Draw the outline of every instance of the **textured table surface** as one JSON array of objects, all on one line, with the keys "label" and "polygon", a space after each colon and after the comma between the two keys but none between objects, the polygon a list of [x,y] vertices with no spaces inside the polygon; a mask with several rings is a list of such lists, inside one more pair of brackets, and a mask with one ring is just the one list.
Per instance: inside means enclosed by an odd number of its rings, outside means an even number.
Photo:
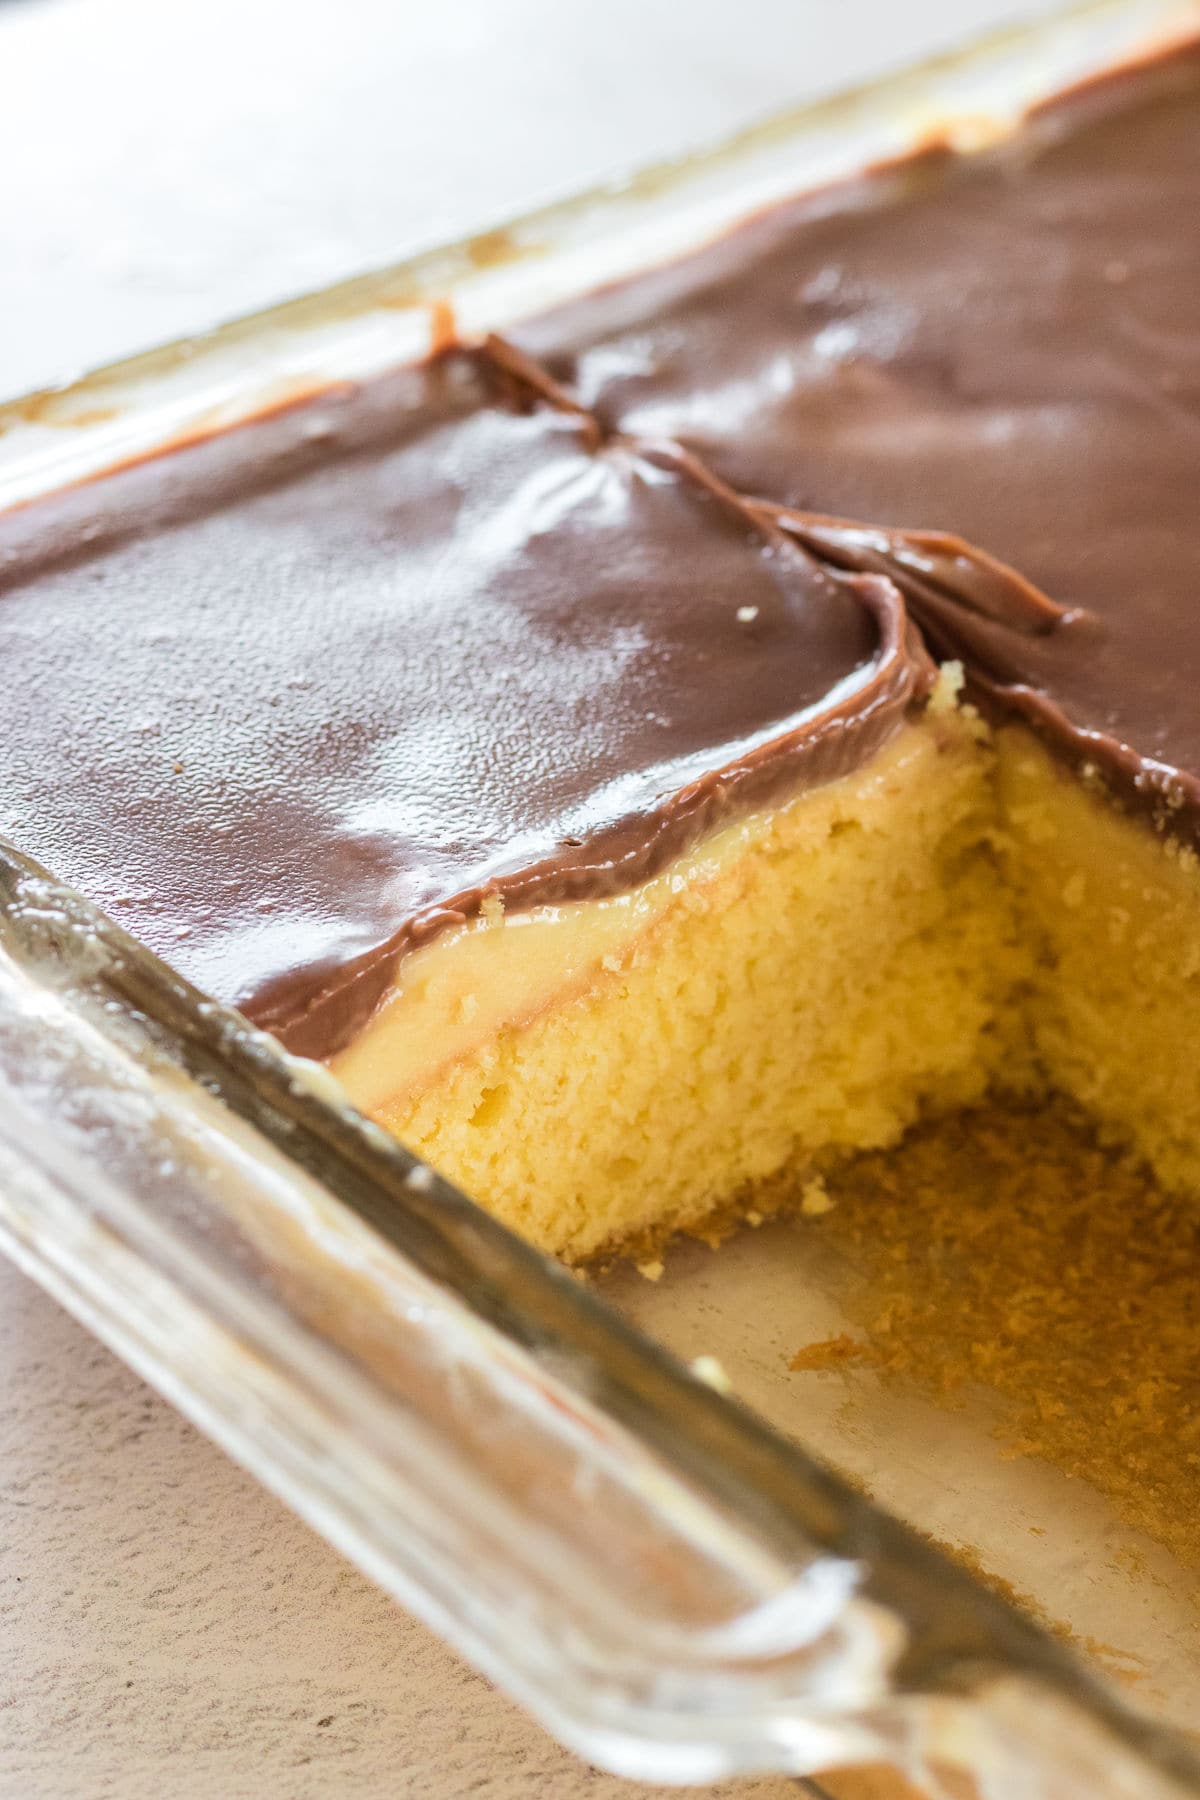
[{"label": "textured table surface", "polygon": [[[586,1769],[348,1566],[12,1268],[0,1261],[0,1795],[5,1800],[321,1800],[329,1796],[491,1800],[528,1795],[613,1800],[655,1792]],[[804,1790],[783,1779],[763,1779],[707,1791],[744,1800],[794,1800]],[[883,1800],[883,1788],[851,1778],[828,1783],[840,1800]]]},{"label": "textured table surface", "polygon": [[[675,0],[617,0],[589,9],[546,0],[475,0],[433,7],[394,0],[175,0],[0,0],[0,262],[0,393],[12,395],[495,220],[541,200],[726,131],[762,112],[877,70],[994,20],[1039,10],[1035,0],[841,0],[740,0],[735,32],[726,0],[691,0],[685,32]],[[305,1796],[620,1796],[646,1792],[579,1765],[301,1526],[12,1269],[0,1263],[0,1800],[305,1800]],[[839,1800],[880,1800],[898,1789],[863,1776],[828,1781]],[[797,1785],[773,1778],[714,1791],[783,1800]]]}]

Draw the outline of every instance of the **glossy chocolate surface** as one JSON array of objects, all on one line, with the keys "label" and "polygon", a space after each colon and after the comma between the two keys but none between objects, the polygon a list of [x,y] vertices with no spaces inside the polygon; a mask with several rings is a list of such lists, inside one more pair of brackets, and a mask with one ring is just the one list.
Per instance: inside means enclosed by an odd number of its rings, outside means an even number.
[{"label": "glossy chocolate surface", "polygon": [[308,1054],[330,1054],[364,1022],[406,949],[499,897],[514,908],[630,890],[739,808],[846,772],[875,754],[927,688],[932,649],[964,656],[979,697],[1028,718],[1068,761],[1098,766],[1115,792],[1183,836],[1200,837],[1200,56],[1179,55],[1049,106],[1009,144],[970,160],[934,152],[759,217],[703,253],[530,325],[522,336],[538,367],[496,346],[331,394],[0,518],[0,717],[4,730],[0,828],[200,983]]},{"label": "glossy chocolate surface", "polygon": [[1070,615],[1062,629],[1044,634],[982,621],[973,608],[909,600],[940,648],[964,653],[993,698],[1026,714],[1073,763],[1096,763],[1118,792],[1196,840],[1200,827],[1200,56],[1195,49],[1103,81],[1043,108],[1012,141],[969,159],[935,151],[765,214],[693,258],[593,297],[525,328],[519,339],[613,428],[678,437],[734,486],[798,508],[885,526],[935,528],[958,534],[1012,565]]},{"label": "glossy chocolate surface", "polygon": [[198,982],[310,1054],[328,1053],[354,1031],[389,980],[399,952],[499,895],[516,907],[631,888],[722,820],[788,781],[827,781],[869,757],[897,727],[926,667],[922,650],[906,643],[898,594],[878,577],[836,576],[673,453],[598,441],[586,422],[497,377],[487,360],[454,353],[433,365],[299,407],[13,513],[0,523],[0,656],[4,742],[0,829]]}]

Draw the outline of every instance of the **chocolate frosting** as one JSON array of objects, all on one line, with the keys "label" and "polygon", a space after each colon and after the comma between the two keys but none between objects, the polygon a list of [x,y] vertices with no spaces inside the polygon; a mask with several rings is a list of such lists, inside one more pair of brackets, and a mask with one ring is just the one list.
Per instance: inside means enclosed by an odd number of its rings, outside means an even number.
[{"label": "chocolate frosting", "polygon": [[523,350],[494,344],[331,393],[0,518],[0,642],[5,740],[0,828],[195,979],[307,1054],[328,1055],[350,1038],[377,1002],[404,951],[499,897],[512,909],[630,890],[738,810],[859,767],[885,743],[930,684],[929,645],[965,658],[976,694],[998,712],[1020,712],[1067,759],[1099,767],[1119,794],[1177,831],[1200,839],[1200,239],[1200,51],[1103,83],[1042,110],[1011,143],[969,160],[934,151],[763,215],[700,254],[528,325]]},{"label": "chocolate frosting", "polygon": [[[965,656],[978,694],[1027,718],[1068,761],[1097,768],[1120,796],[1195,843],[1200,841],[1200,152],[1200,49],[1195,46],[1045,105],[1010,142],[968,159],[937,150],[765,213],[701,253],[532,323],[518,336],[610,428],[675,436],[735,486],[807,513],[837,514],[878,526],[940,528],[988,549],[1056,603],[1061,623],[1031,632],[1021,583],[995,589],[990,619],[956,589],[947,563],[936,593],[906,584],[909,604],[939,650]],[[837,559],[878,568],[879,556]]]},{"label": "chocolate frosting", "polygon": [[308,403],[8,515],[0,524],[0,634],[5,742],[0,828],[192,977],[307,1054],[328,1054],[351,1035],[378,999],[404,949],[475,913],[490,894],[520,907],[619,892],[650,876],[730,813],[791,784],[831,780],[870,757],[897,728],[929,669],[894,586],[877,576],[834,573],[673,447],[600,440],[593,424],[482,354],[449,353],[430,366]]}]

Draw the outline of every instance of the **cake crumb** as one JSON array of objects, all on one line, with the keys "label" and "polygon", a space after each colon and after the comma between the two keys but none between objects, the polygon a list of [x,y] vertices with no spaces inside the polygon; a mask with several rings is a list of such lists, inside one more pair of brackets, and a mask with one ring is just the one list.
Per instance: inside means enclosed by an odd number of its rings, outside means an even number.
[{"label": "cake crumb", "polygon": [[719,1393],[726,1395],[732,1393],[732,1383],[726,1371],[718,1358],[710,1354],[703,1354],[694,1358],[690,1366],[693,1374],[700,1380]]},{"label": "cake crumb", "polygon": [[999,1403],[994,1433],[1005,1456],[1039,1458],[1106,1495],[1118,1514],[1192,1567],[1200,1566],[1200,1510],[1195,1505],[1200,1406],[1195,1350],[1200,1327],[1200,1217],[1194,1204],[1165,1196],[1136,1160],[1110,1147],[1064,1101],[1028,1109],[989,1106],[915,1129],[898,1149],[867,1154],[826,1176],[837,1208],[826,1228],[860,1272],[859,1286],[845,1298],[847,1314],[868,1343],[847,1336],[801,1350],[789,1366],[802,1370],[865,1363],[944,1404],[955,1404],[972,1388],[988,1388]]},{"label": "cake crumb", "polygon": [[659,1282],[664,1272],[664,1264],[661,1258],[656,1258],[651,1260],[643,1261],[636,1264],[638,1274],[648,1281],[653,1282]]},{"label": "cake crumb", "polygon": [[1083,904],[1086,894],[1086,878],[1082,870],[1076,870],[1069,878],[1064,885],[1061,896],[1064,906],[1073,910],[1077,909]]},{"label": "cake crumb", "polygon": [[965,679],[963,664],[955,659],[941,664],[928,702],[927,710],[934,718],[956,710]]},{"label": "cake crumb", "polygon": [[869,1344],[843,1333],[835,1337],[802,1347],[788,1359],[788,1368],[793,1372],[822,1372],[841,1367],[873,1360],[873,1354]]},{"label": "cake crumb", "polygon": [[809,1217],[823,1216],[833,1210],[835,1202],[828,1193],[824,1177],[816,1176],[808,1181],[803,1188],[800,1203],[800,1210],[803,1215]]}]

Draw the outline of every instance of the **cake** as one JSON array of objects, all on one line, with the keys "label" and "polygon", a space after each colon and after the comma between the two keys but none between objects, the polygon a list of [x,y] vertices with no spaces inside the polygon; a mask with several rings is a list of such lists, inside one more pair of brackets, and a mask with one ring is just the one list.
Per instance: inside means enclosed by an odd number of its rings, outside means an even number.
[{"label": "cake", "polygon": [[1200,1189],[1200,1105],[1187,1048],[1200,1023],[1200,632],[1192,626],[1200,550],[1195,504],[1200,402],[1200,264],[1187,227],[1200,187],[1200,58],[1182,53],[1050,104],[1006,144],[969,158],[935,151],[760,216],[705,251],[521,327],[516,343],[447,348],[427,364],[338,389],[16,510],[0,519],[0,663],[5,671],[0,828],[199,984],[334,1073],[352,1100],[540,1246],[575,1262],[753,1207],[840,1157],[893,1144],[912,1123],[1003,1090],[1068,1092],[1174,1188]]},{"label": "cake", "polygon": [[1200,191],[1200,48],[1193,44],[1087,84],[1036,109],[1012,138],[974,156],[938,149],[764,214],[697,256],[530,324],[519,340],[610,427],[677,438],[738,489],[787,506],[883,526],[943,527],[1009,563],[1062,609],[1062,624],[1047,630],[1025,605],[979,603],[945,576],[908,600],[933,652],[964,660],[970,698],[994,727],[992,784],[1005,870],[1032,962],[1013,997],[1028,1026],[1032,1077],[1080,1100],[1100,1124],[1139,1149],[1171,1188],[1200,1188],[1200,1092],[1191,1058],[1200,1027],[1200,706],[1200,482],[1200,255],[1190,223]]}]

